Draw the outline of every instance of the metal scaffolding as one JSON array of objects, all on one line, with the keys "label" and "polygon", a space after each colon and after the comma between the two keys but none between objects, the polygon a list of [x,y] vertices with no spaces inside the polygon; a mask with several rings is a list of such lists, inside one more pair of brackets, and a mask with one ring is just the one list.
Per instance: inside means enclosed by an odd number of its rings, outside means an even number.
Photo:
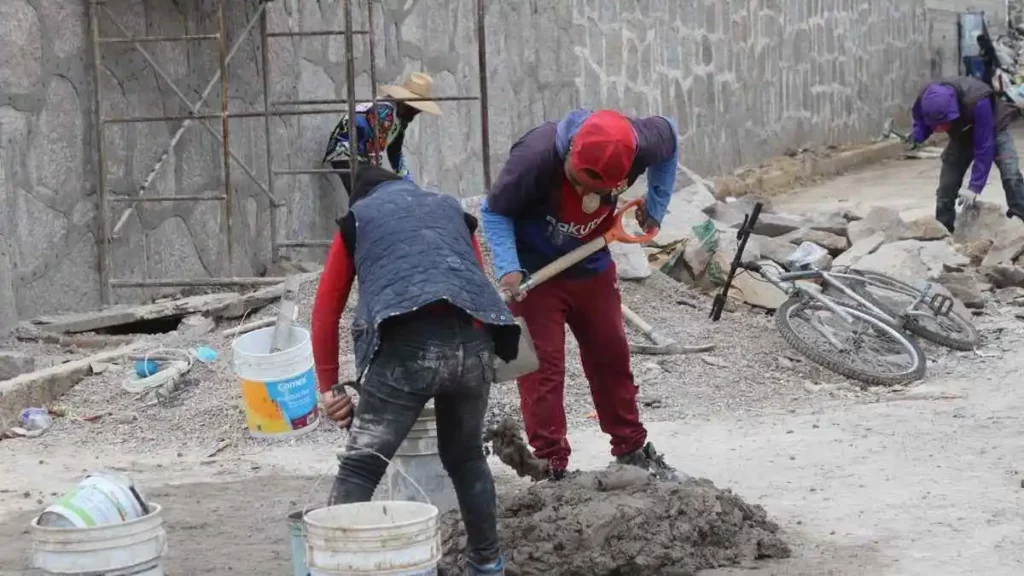
[{"label": "metal scaffolding", "polygon": [[[280,249],[329,246],[330,240],[308,239],[280,239],[277,227],[277,210],[287,204],[276,196],[275,177],[307,174],[346,173],[350,170],[317,168],[299,169],[278,169],[274,167],[274,142],[271,137],[270,117],[347,114],[354,119],[357,104],[370,102],[375,110],[378,101],[480,101],[482,150],[484,182],[488,189],[491,184],[486,65],[485,0],[475,0],[478,50],[480,95],[398,99],[378,98],[374,44],[374,5],[380,0],[366,0],[367,30],[353,30],[353,0],[340,0],[343,30],[273,31],[268,28],[267,7],[272,0],[259,0],[258,8],[237,39],[229,47],[225,19],[225,0],[217,2],[217,34],[133,37],[103,0],[89,0],[94,82],[94,102],[96,134],[98,214],[98,260],[102,304],[110,304],[113,288],[244,286],[271,285],[284,281],[279,277],[234,277],[232,273],[234,258],[232,165],[237,166],[269,200],[270,214],[271,260],[276,262]],[[198,278],[111,279],[111,240],[119,238],[124,225],[140,203],[201,202],[221,202],[225,221],[227,255],[223,277]],[[271,100],[270,43],[273,38],[344,36],[347,98],[312,100]],[[132,44],[187,110],[183,115],[105,118],[102,113],[101,65],[103,44]],[[181,121],[167,147],[133,196],[111,196],[107,187],[105,130],[112,124]],[[215,196],[189,195],[158,196],[146,195],[155,177],[185,132],[195,122],[218,140],[222,153],[220,158],[223,193]],[[192,102],[160,66],[144,45],[151,42],[216,41],[219,49],[219,66],[196,102]],[[229,111],[228,65],[258,23],[262,47],[263,108],[255,111]],[[265,184],[231,149],[229,118],[264,118],[267,172]],[[356,99],[354,36],[365,36],[369,43],[369,72],[371,91],[369,99]],[[220,88],[220,112],[200,113],[207,98],[218,84]],[[102,37],[100,31],[101,15],[105,15],[119,32],[120,37]],[[111,202],[128,204],[111,230],[109,212]],[[350,148],[351,179],[358,169],[358,147],[353,144]],[[356,124],[349,121],[349,142],[356,142]],[[344,103],[344,108],[303,108]],[[220,132],[209,122],[218,118],[220,122]],[[370,157],[376,162],[379,154],[371,153]]]}]

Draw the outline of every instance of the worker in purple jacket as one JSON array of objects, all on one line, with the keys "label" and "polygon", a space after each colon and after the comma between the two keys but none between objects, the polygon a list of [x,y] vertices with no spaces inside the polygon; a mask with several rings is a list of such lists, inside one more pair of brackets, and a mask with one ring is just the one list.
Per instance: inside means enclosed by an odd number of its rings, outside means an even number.
[{"label": "worker in purple jacket", "polygon": [[[954,228],[956,202],[968,207],[976,202],[986,183],[993,163],[998,167],[1008,207],[1007,216],[1024,219],[1024,179],[1020,170],[1018,153],[1008,128],[1018,111],[996,96],[989,85],[970,77],[954,77],[931,83],[922,90],[913,107],[914,130],[912,136],[913,143],[923,143],[935,132],[946,132],[950,139],[942,158],[942,165],[937,193],[936,219],[952,232]],[[964,177],[973,160],[973,169],[966,189],[961,189]]]},{"label": "worker in purple jacket", "polygon": [[517,290],[525,276],[605,232],[613,224],[617,198],[646,171],[648,184],[645,206],[636,213],[639,224],[648,232],[659,228],[673,192],[678,160],[677,130],[672,121],[662,117],[628,118],[615,111],[574,110],[559,122],[548,122],[528,132],[511,147],[510,155],[481,208],[483,230],[491,250],[499,287],[515,298],[509,308],[525,321],[536,348],[540,369],[518,379],[524,425],[536,456],[547,461],[552,479],[562,478],[567,468],[570,454],[564,405],[565,327],[567,323],[578,343],[582,362],[602,430],[611,436],[612,454],[619,462],[652,470],[665,480],[678,477],[648,441],[637,407],[637,388],[631,372],[629,348],[624,329],[615,267],[607,247],[524,295]]}]

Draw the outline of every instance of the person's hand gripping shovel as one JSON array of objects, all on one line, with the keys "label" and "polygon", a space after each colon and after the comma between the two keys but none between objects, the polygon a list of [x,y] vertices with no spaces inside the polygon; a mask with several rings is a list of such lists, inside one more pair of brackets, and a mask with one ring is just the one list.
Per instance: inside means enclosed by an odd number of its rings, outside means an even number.
[{"label": "person's hand gripping shovel", "polygon": [[[655,229],[641,235],[632,235],[623,227],[623,216],[632,209],[643,209],[645,204],[644,199],[635,199],[626,203],[616,212],[613,225],[607,232],[564,255],[532,274],[516,287],[506,287],[501,289],[502,298],[507,302],[524,299],[529,291],[614,242],[618,242],[634,244],[648,242],[657,235],[659,230]],[[495,383],[507,382],[535,371],[540,367],[536,351],[524,321],[517,316],[516,320],[521,329],[517,358],[507,363],[497,358],[495,366]]]}]

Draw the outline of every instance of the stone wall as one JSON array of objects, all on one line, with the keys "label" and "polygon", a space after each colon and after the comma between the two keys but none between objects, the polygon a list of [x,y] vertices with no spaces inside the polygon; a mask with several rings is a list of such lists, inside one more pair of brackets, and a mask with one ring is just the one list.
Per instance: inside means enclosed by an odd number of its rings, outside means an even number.
[{"label": "stone wall", "polygon": [[[487,68],[493,171],[497,173],[511,143],[527,129],[576,107],[616,107],[634,114],[664,113],[679,120],[684,163],[705,174],[721,173],[799,147],[867,140],[877,134],[885,116],[902,113],[928,73],[928,25],[923,0],[642,0],[634,3],[609,0],[507,0],[487,3]],[[94,308],[99,305],[96,241],[96,177],[93,81],[85,0],[3,0],[0,9],[0,191],[0,324],[41,313]],[[269,203],[240,169],[234,168],[235,262],[225,263],[225,221],[218,203],[143,204],[111,244],[114,278],[261,274],[269,258]],[[383,0],[378,7],[375,46],[378,80],[390,82],[419,69],[433,74],[437,95],[478,94],[474,0]],[[483,193],[478,103],[443,103],[444,118],[419,118],[407,142],[413,173],[425,185],[465,197]],[[345,96],[343,39],[319,37],[306,39],[273,39],[270,46],[273,99],[313,99]],[[132,47],[105,45],[101,81],[104,116],[181,114],[181,103]],[[276,194],[288,204],[278,215],[282,239],[328,238],[344,202],[333,179],[320,176],[281,176],[275,180]],[[115,194],[130,194],[144,179],[179,126],[176,122],[113,125],[106,130],[108,188]],[[216,0],[107,0],[108,5],[131,35],[202,34],[216,30]],[[193,125],[174,149],[149,190],[149,194],[220,194],[220,150],[213,136]],[[272,118],[273,163],[280,168],[317,168],[334,116]],[[218,68],[215,42],[147,44],[147,49],[193,102]],[[342,27],[337,0],[275,0],[269,10],[272,30],[316,30]],[[262,106],[261,47],[258,38],[246,41],[231,65],[231,107],[251,111]],[[232,149],[264,180],[267,167],[263,121],[257,118],[231,121]],[[256,0],[232,0],[226,11],[233,41],[256,10]],[[357,90],[365,97],[370,85],[368,40],[356,40]],[[154,291],[114,290],[118,302],[154,296]],[[103,36],[124,35],[104,15]],[[358,5],[357,29],[366,26],[365,6]],[[114,203],[110,221],[115,223],[126,205]],[[216,88],[207,108],[219,106]]]},{"label": "stone wall", "polygon": [[985,12],[986,24],[993,38],[1007,31],[1007,0],[926,0],[929,25],[929,68],[932,79],[959,74],[958,45],[959,47],[958,29],[959,15],[966,10],[980,10]]}]

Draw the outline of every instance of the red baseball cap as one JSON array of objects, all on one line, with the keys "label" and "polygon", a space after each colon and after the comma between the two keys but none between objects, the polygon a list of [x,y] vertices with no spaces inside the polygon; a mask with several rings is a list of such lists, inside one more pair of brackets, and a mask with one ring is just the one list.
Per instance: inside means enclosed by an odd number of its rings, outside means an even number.
[{"label": "red baseball cap", "polygon": [[599,110],[590,115],[582,124],[573,138],[570,149],[570,161],[576,177],[582,185],[609,190],[618,188],[627,177],[636,154],[637,139],[633,126],[625,116],[613,110]]}]

